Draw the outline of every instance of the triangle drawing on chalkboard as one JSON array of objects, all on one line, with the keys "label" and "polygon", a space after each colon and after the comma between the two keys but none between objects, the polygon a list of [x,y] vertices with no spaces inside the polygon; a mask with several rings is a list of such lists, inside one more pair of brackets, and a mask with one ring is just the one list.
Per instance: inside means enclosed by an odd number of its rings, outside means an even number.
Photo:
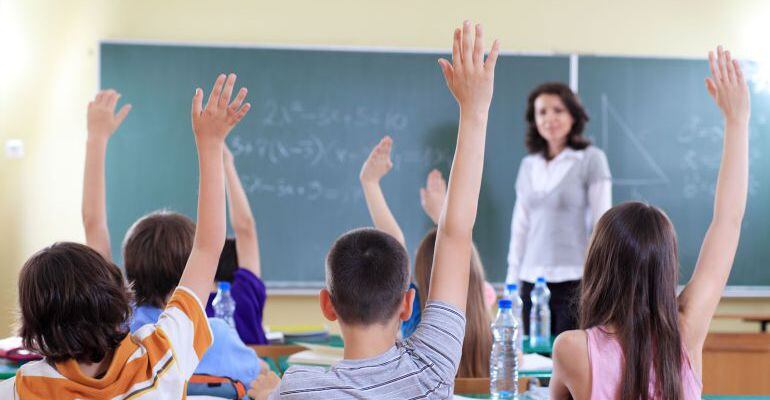
[{"label": "triangle drawing on chalkboard", "polygon": [[625,120],[610,103],[606,94],[601,94],[602,120],[602,148],[607,154],[610,159],[612,158],[610,147],[610,121],[616,126],[620,139],[625,141],[631,145],[637,154],[641,157],[644,167],[634,169],[635,175],[623,175],[613,173],[612,181],[614,185],[627,186],[641,186],[665,184],[669,183],[669,178],[648,151],[638,138],[634,131],[630,128]]}]

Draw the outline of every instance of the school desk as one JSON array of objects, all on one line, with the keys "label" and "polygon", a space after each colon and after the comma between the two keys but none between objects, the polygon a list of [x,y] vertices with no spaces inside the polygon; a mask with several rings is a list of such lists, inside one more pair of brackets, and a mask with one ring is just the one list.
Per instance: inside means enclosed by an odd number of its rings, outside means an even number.
[{"label": "school desk", "polygon": [[758,323],[761,332],[767,332],[768,324],[770,324],[770,313],[721,313],[714,316],[715,319],[738,319],[750,323]]},{"label": "school desk", "polygon": [[770,333],[729,333],[713,332],[708,334],[703,349],[703,373],[704,393],[717,393],[737,395],[765,395],[770,394],[770,344]]}]

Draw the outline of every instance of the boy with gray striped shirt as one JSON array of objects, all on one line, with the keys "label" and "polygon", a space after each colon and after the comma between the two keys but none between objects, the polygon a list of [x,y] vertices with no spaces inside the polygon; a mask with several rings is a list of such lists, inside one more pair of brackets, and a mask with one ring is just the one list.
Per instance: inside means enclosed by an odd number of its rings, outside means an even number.
[{"label": "boy with gray striped shirt", "polygon": [[396,239],[379,230],[366,228],[351,231],[338,238],[331,248],[326,261],[326,287],[320,294],[321,309],[327,319],[338,320],[345,345],[344,360],[329,368],[295,366],[288,369],[278,387],[267,395],[271,399],[336,399],[359,398],[394,399],[442,399],[451,397],[463,343],[472,236],[475,221],[483,167],[487,119],[493,91],[494,68],[499,48],[496,40],[485,62],[482,27],[465,21],[462,27],[455,30],[451,63],[443,58],[439,62],[448,86],[460,106],[460,118],[457,145],[449,181],[447,196],[439,223],[430,289],[421,322],[413,335],[405,341],[396,341],[400,323],[411,316],[414,292],[408,289],[409,276],[408,255]]}]

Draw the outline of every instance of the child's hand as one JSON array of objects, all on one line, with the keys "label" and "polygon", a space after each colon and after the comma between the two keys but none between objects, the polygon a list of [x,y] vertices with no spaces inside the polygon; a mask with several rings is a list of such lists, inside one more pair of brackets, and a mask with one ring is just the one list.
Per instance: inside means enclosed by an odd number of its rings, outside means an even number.
[{"label": "child's hand", "polygon": [[431,219],[434,223],[438,223],[443,205],[446,196],[447,186],[445,181],[440,171],[434,169],[428,174],[426,187],[420,189],[420,198],[422,207],[425,212]]},{"label": "child's hand", "polygon": [[268,373],[259,375],[255,380],[251,382],[251,389],[248,390],[248,394],[252,399],[259,400],[267,399],[270,394],[277,388],[280,383],[280,379],[274,372],[270,371]]},{"label": "child's hand", "polygon": [[390,157],[392,145],[392,140],[389,136],[385,136],[374,148],[363,165],[360,174],[360,181],[364,183],[374,183],[379,182],[381,178],[389,172],[393,165]]},{"label": "child's hand", "polygon": [[717,49],[717,55],[716,59],[713,52],[709,52],[709,63],[712,77],[706,78],[706,85],[709,93],[721,110],[725,120],[732,122],[748,123],[750,115],[750,99],[748,86],[745,80],[738,61],[732,59],[729,51],[724,51],[721,45]]},{"label": "child's hand", "polygon": [[266,375],[270,372],[272,371],[270,365],[261,358],[259,358],[258,363],[259,361],[260,369],[259,376]]},{"label": "child's hand", "polygon": [[494,78],[494,70],[499,50],[499,44],[496,39],[485,63],[484,58],[483,34],[481,25],[476,25],[474,38],[470,21],[465,21],[462,29],[455,29],[451,63],[443,58],[438,60],[448,86],[462,110],[487,113],[492,99]]},{"label": "child's hand", "polygon": [[243,104],[247,92],[247,88],[241,88],[234,100],[230,101],[235,81],[237,76],[231,73],[227,78],[224,74],[219,75],[211,92],[205,108],[202,107],[203,92],[200,88],[196,89],[192,104],[192,124],[197,144],[217,142],[222,143],[227,135],[238,122],[243,118],[250,108],[250,103]]},{"label": "child's hand", "polygon": [[230,151],[228,146],[224,146],[223,155],[224,163],[227,165],[232,164],[234,161],[234,157]]},{"label": "child's hand", "polygon": [[98,92],[94,100],[88,104],[87,119],[88,138],[109,139],[121,124],[131,109],[131,104],[124,105],[115,115],[116,104],[122,95],[113,89]]}]

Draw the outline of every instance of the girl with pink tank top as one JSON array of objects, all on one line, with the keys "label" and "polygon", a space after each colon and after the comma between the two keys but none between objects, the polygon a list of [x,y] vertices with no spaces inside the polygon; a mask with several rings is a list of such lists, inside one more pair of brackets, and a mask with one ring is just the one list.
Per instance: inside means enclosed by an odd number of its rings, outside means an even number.
[{"label": "girl with pink tank top", "polygon": [[746,207],[748,180],[748,125],[750,113],[749,89],[739,65],[720,45],[716,56],[709,52],[711,77],[706,79],[707,90],[721,111],[724,119],[724,138],[722,160],[717,181],[712,220],[703,242],[692,278],[677,297],[679,263],[676,234],[670,220],[661,209],[638,202],[623,203],[607,211],[596,224],[586,257],[579,301],[580,331],[566,331],[555,340],[553,352],[554,368],[550,386],[551,399],[683,400],[700,399],[702,388],[700,376],[702,347],[708,333],[710,323],[727,282],[739,241],[741,226]]},{"label": "girl with pink tank top", "polygon": [[[622,348],[616,338],[603,327],[586,328],[588,347],[588,354],[592,378],[591,383],[591,399],[614,399],[618,397],[618,390],[621,384],[623,367],[624,362]],[[701,400],[702,383],[693,370],[690,361],[685,352],[680,372],[682,383],[683,400]],[[649,398],[660,398],[655,395],[655,388],[654,371],[651,370],[648,394]]]}]

